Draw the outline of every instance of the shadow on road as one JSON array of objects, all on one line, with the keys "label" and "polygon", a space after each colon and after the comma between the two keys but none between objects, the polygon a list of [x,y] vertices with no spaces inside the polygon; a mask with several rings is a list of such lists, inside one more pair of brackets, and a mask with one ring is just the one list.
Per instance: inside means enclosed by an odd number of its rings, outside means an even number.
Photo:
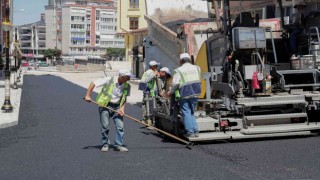
[{"label": "shadow on road", "polygon": [[96,145],[94,146],[88,146],[81,148],[83,149],[87,149],[85,150],[90,149],[101,149],[102,145]]}]

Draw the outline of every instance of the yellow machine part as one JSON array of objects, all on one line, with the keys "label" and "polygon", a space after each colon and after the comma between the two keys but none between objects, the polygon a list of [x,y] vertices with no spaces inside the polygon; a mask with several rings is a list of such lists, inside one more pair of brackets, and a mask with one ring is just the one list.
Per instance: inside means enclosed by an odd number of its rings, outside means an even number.
[{"label": "yellow machine part", "polygon": [[[201,71],[201,73],[205,73],[208,72],[208,66],[207,51],[207,47],[206,45],[207,41],[205,41],[202,45],[199,51],[196,59],[195,64],[200,67]],[[206,88],[206,82],[203,78],[201,81],[201,93],[199,97],[200,98],[205,98]]]}]

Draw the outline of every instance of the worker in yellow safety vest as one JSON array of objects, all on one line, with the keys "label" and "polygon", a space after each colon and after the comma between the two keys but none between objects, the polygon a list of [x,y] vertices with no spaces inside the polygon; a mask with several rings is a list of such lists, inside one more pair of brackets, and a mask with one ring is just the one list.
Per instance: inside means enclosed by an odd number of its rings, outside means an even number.
[{"label": "worker in yellow safety vest", "polygon": [[173,78],[169,69],[170,68],[164,67],[163,67],[159,70],[158,77],[158,86],[159,96],[161,97],[165,97],[167,93],[169,90],[170,84],[171,86],[172,80]]},{"label": "worker in yellow safety vest", "polygon": [[180,56],[180,67],[174,70],[174,74],[173,79],[170,90],[167,94],[169,96],[175,94],[176,99],[178,100],[180,109],[182,113],[182,116],[185,128],[185,137],[190,138],[198,137],[199,133],[198,126],[194,115],[194,111],[197,104],[199,94],[201,93],[201,85],[200,81],[201,77],[201,72],[199,67],[190,63],[191,59],[188,53],[181,53]]},{"label": "worker in yellow safety vest", "polygon": [[[102,91],[97,95],[96,101],[100,106],[99,108],[100,120],[102,128],[101,130],[102,136],[102,146],[101,151],[105,152],[109,150],[109,146],[110,142],[108,133],[109,133],[110,118],[113,118],[116,128],[115,146],[114,146],[116,150],[125,152],[129,150],[123,146],[124,129],[123,120],[124,110],[126,102],[126,98],[130,95],[130,86],[127,82],[133,76],[129,70],[119,70],[119,77],[108,77],[96,80],[92,82],[88,88],[85,98],[86,101],[91,102],[91,94],[94,88],[102,86]],[[105,109],[105,105],[111,109],[118,111],[117,113],[106,108]]]},{"label": "worker in yellow safety vest", "polygon": [[161,64],[155,61],[150,61],[149,64],[150,68],[146,71],[144,73],[139,84],[139,90],[143,91],[143,95],[142,106],[141,111],[142,109],[142,115],[143,121],[149,125],[153,124],[152,123],[152,122],[149,116],[150,116],[149,107],[150,109],[149,102],[149,98],[155,98],[155,97],[157,93],[157,77],[158,73],[157,68]]}]

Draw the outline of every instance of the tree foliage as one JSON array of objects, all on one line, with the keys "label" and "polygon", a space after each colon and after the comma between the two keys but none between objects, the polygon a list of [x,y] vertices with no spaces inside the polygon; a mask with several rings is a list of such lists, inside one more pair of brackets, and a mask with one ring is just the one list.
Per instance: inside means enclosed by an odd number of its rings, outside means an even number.
[{"label": "tree foliage", "polygon": [[54,48],[56,49],[48,49],[44,51],[44,57],[48,58],[52,60],[54,58],[58,59],[61,57],[62,51],[60,49]]},{"label": "tree foliage", "polygon": [[123,48],[107,48],[105,56],[106,57],[109,59],[112,59],[112,57],[116,58],[120,57],[121,58],[125,56],[125,49]]}]

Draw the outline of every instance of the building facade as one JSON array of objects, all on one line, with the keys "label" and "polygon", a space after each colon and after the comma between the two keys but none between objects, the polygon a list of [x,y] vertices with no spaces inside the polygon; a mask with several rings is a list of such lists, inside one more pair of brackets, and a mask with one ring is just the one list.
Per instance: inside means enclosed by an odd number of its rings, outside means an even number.
[{"label": "building facade", "polygon": [[46,49],[46,26],[44,14],[41,15],[41,20],[37,22],[23,25],[17,26],[15,30],[17,34],[21,52],[23,53],[22,58],[26,59],[27,60],[44,60],[44,52]]},{"label": "building facade", "polygon": [[116,35],[117,27],[117,12],[114,0],[59,0],[49,0],[49,4],[45,8],[47,33],[46,38],[46,44],[47,48],[54,48],[61,49],[63,55],[70,56],[99,56],[105,54],[108,47],[124,48],[124,44],[123,35]]},{"label": "building facade", "polygon": [[133,60],[133,49],[137,46],[141,45],[143,43],[143,39],[147,36],[147,21],[143,18],[146,14],[146,4],[145,0],[118,0],[117,3],[118,14],[118,18],[117,27],[118,25],[117,33],[120,34],[124,35],[126,52],[126,59],[129,60]]}]

